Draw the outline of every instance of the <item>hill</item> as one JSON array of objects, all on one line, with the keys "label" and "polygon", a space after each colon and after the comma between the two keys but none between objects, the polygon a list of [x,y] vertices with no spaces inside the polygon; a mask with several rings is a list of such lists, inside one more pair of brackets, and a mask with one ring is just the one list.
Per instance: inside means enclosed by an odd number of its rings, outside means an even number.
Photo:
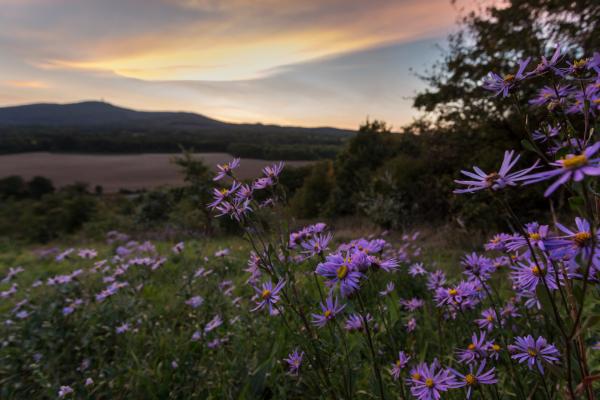
[{"label": "hill", "polygon": [[105,153],[178,152],[182,146],[201,152],[226,152],[245,157],[272,159],[316,159],[333,157],[341,144],[352,135],[352,131],[326,127],[312,128],[256,124],[236,124],[219,121],[199,114],[183,112],[156,112],[138,111],[120,107],[104,102],[89,101],[69,104],[33,104],[0,108],[0,153],[10,153],[36,151],[86,152]]}]

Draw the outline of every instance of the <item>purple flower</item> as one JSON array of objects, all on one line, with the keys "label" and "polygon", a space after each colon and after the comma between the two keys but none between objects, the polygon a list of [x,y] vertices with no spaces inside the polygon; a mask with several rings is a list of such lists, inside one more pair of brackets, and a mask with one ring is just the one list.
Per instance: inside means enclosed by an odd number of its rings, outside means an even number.
[{"label": "purple flower", "polygon": [[424,301],[420,299],[416,298],[411,298],[413,299],[405,300],[401,300],[400,303],[407,311],[412,312],[420,308],[424,305]]},{"label": "purple flower", "polygon": [[[587,220],[577,217],[575,220],[576,229],[572,230],[559,223],[556,224],[559,229],[566,235],[559,238],[553,246],[553,250],[566,250],[572,258],[582,252],[586,259],[591,254],[593,239],[590,225]],[[595,233],[595,238],[596,244],[600,243],[600,229],[597,229]]]},{"label": "purple flower", "polygon": [[367,323],[371,323],[373,321],[373,317],[369,314],[366,315],[366,318],[359,314],[352,314],[348,316],[345,325],[345,329],[350,332],[359,331],[364,331],[364,320],[366,319]]},{"label": "purple flower", "polygon": [[262,309],[268,306],[270,315],[275,315],[279,312],[273,307],[280,299],[279,293],[285,285],[285,280],[280,280],[273,288],[273,283],[270,281],[263,283],[261,288],[255,287],[254,288],[260,298],[257,302],[257,306],[250,311],[254,311]]},{"label": "purple flower", "polygon": [[330,232],[326,234],[317,234],[310,238],[306,241],[301,243],[302,248],[305,250],[302,252],[306,254],[310,257],[317,255],[323,254],[324,250],[328,249],[328,245],[331,240],[333,236]]},{"label": "purple flower", "polygon": [[208,205],[210,208],[215,209],[223,203],[227,202],[235,196],[237,191],[240,187],[240,183],[235,180],[230,188],[214,188],[213,193],[214,201]]},{"label": "purple flower", "polygon": [[496,315],[494,310],[493,308],[489,308],[487,309],[482,311],[481,315],[482,319],[477,319],[476,322],[478,325],[480,329],[487,329],[488,332],[491,332],[495,326],[496,319]]},{"label": "purple flower", "polygon": [[196,296],[192,297],[185,302],[186,305],[188,305],[194,309],[199,307],[204,301],[204,299],[200,296]]},{"label": "purple flower", "polygon": [[541,56],[541,60],[536,67],[529,75],[538,75],[546,72],[550,70],[556,70],[556,66],[560,60],[561,56],[561,51],[560,44],[558,44],[555,51],[549,61],[545,56]]},{"label": "purple flower", "polygon": [[279,163],[263,168],[263,174],[268,178],[275,179],[279,176],[282,171],[284,167],[284,163],[283,162],[279,162]]},{"label": "purple flower", "polygon": [[532,134],[532,138],[536,141],[542,143],[546,142],[551,139],[558,137],[560,133],[560,126],[551,126],[549,123],[547,126],[534,131]]},{"label": "purple flower", "polygon": [[415,263],[409,267],[409,269],[408,273],[413,277],[421,275],[426,275],[427,273],[423,266],[423,263]]},{"label": "purple flower", "polygon": [[414,318],[410,318],[406,324],[406,328],[408,333],[413,332],[417,327],[416,319]]},{"label": "purple flower", "polygon": [[530,334],[525,337],[516,337],[514,345],[509,345],[509,350],[514,354],[510,357],[521,363],[527,362],[529,369],[532,369],[535,364],[538,369],[543,375],[544,371],[542,363],[546,362],[551,364],[559,361],[560,354],[554,345],[548,343],[546,339],[540,336],[535,340]]},{"label": "purple flower", "polygon": [[503,97],[507,97],[512,90],[524,79],[526,78],[524,71],[530,60],[528,57],[527,59],[519,63],[519,68],[516,74],[509,74],[504,77],[499,76],[493,72],[490,72],[484,81],[483,88],[490,91],[493,91],[495,96],[496,96],[502,93]]},{"label": "purple flower", "polygon": [[400,377],[401,372],[406,366],[411,358],[412,357],[405,355],[404,351],[400,351],[398,357],[398,358],[392,365],[390,372],[394,380],[398,380]]},{"label": "purple flower", "polygon": [[511,276],[512,280],[519,290],[530,292],[534,292],[538,285],[543,283],[545,279],[546,284],[550,290],[554,290],[558,289],[557,283],[555,278],[554,269],[550,262],[547,266],[539,265],[532,261],[530,259],[527,265],[518,261],[518,266],[514,267]]},{"label": "purple flower", "polygon": [[428,275],[427,288],[430,290],[434,290],[434,292],[438,288],[442,286],[446,283],[446,278],[445,273],[441,270],[437,270]]},{"label": "purple flower", "polygon": [[395,287],[395,286],[394,282],[388,282],[386,285],[386,286],[385,290],[379,292],[379,295],[383,297],[388,295],[394,291]]},{"label": "purple flower", "polygon": [[298,375],[300,367],[301,367],[303,359],[305,353],[303,352],[298,353],[298,350],[294,350],[294,352],[289,354],[288,356],[289,357],[284,359],[288,364],[289,369],[289,373],[293,375]]},{"label": "purple flower", "polygon": [[569,86],[565,86],[559,85],[556,90],[552,87],[546,86],[539,90],[537,97],[534,98],[529,101],[530,104],[536,106],[543,106],[549,103],[557,104],[564,101],[569,94],[571,89]]},{"label": "purple flower", "polygon": [[558,168],[551,170],[532,174],[523,178],[525,184],[531,184],[547,180],[555,177],[559,177],[553,184],[548,187],[544,194],[546,197],[551,195],[559,186],[566,183],[571,180],[578,182],[583,180],[585,176],[600,176],[600,171],[599,158],[591,158],[600,148],[600,141],[584,149],[582,153],[577,155],[569,154],[564,158],[549,164]]},{"label": "purple flower", "polygon": [[338,302],[337,298],[330,296],[326,299],[326,304],[321,303],[322,314],[312,314],[313,320],[313,324],[321,328],[325,326],[327,322],[333,319],[345,308],[345,304],[340,306]]},{"label": "purple flower", "polygon": [[217,328],[223,324],[223,319],[222,321],[220,314],[219,316],[218,314],[214,316],[212,320],[207,323],[204,329],[205,332],[207,333]]},{"label": "purple flower", "polygon": [[485,331],[481,331],[479,336],[475,333],[472,334],[471,342],[466,349],[461,349],[457,351],[457,357],[459,362],[464,363],[471,363],[477,360],[483,359],[486,355],[486,351],[488,344],[486,340],[486,335]]},{"label": "purple flower", "polygon": [[117,327],[116,328],[116,332],[117,334],[121,334],[126,332],[130,330],[130,327],[128,323],[123,323],[123,324]]},{"label": "purple flower", "polygon": [[507,251],[506,245],[509,240],[513,238],[513,236],[505,233],[501,233],[496,235],[484,246],[486,251]]},{"label": "purple flower", "polygon": [[74,393],[74,391],[70,386],[64,385],[62,386],[61,386],[58,392],[58,394],[59,398],[63,398],[70,394]]},{"label": "purple flower", "polygon": [[471,193],[482,190],[488,189],[495,191],[502,189],[508,186],[516,186],[517,182],[524,179],[522,178],[538,166],[537,162],[532,166],[523,170],[511,173],[510,171],[518,161],[520,157],[518,154],[513,160],[514,150],[504,152],[504,159],[498,172],[485,173],[477,166],[473,166],[474,173],[468,171],[462,170],[462,174],[473,180],[455,180],[455,182],[468,188],[454,190],[453,193],[460,194],[467,193]]},{"label": "purple flower", "polygon": [[467,309],[471,308],[478,303],[476,285],[474,282],[468,282],[462,281],[456,286],[447,288],[439,287],[436,291],[434,296],[438,306],[445,306],[443,305],[453,306],[462,309]]},{"label": "purple flower", "polygon": [[549,226],[547,225],[541,225],[536,222],[532,222],[525,225],[527,236],[526,238],[520,235],[515,235],[511,238],[507,240],[506,247],[509,251],[514,252],[524,247],[528,247],[528,242],[533,246],[545,251],[547,246],[552,244],[552,240],[548,238]]},{"label": "purple flower", "polygon": [[231,162],[220,165],[217,165],[218,171],[217,175],[213,178],[214,181],[218,181],[226,176],[228,176],[232,177],[232,171],[238,167],[240,163],[240,159],[238,158],[234,158]]},{"label": "purple flower", "polygon": [[[422,364],[418,370],[412,374],[412,377],[409,382],[411,386],[410,390],[412,395],[420,400],[437,400],[441,398],[441,392],[444,392],[453,387],[455,379],[451,372],[446,369],[440,367],[438,363],[435,361],[429,366]],[[417,374],[419,379],[414,379]]]},{"label": "purple flower", "polygon": [[456,388],[467,387],[467,399],[471,399],[472,388],[478,385],[487,385],[496,384],[497,380],[494,373],[496,368],[492,368],[485,372],[484,371],[486,364],[484,359],[476,370],[475,369],[474,364],[469,365],[469,373],[463,374],[453,369],[451,371],[457,380],[452,384],[452,388]]},{"label": "purple flower", "polygon": [[464,273],[470,278],[468,279],[476,281],[479,280],[484,281],[490,278],[495,269],[492,265],[491,261],[488,257],[481,256],[475,253],[470,254],[464,256],[461,263],[465,268]]},{"label": "purple flower", "polygon": [[325,283],[329,286],[334,286],[339,283],[342,296],[347,297],[360,288],[360,279],[362,278],[363,274],[358,271],[356,265],[358,257],[354,257],[357,253],[351,255],[347,252],[345,256],[337,254],[327,256],[326,261],[317,265],[316,273],[330,280]]}]

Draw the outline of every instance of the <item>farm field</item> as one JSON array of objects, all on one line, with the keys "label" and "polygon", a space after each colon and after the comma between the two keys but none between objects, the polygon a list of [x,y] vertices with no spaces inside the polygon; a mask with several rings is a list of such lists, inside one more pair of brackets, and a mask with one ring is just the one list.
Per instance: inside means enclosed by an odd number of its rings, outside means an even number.
[{"label": "farm field", "polygon": [[[36,176],[43,176],[52,180],[57,187],[61,187],[78,182],[84,182],[89,184],[91,188],[97,185],[101,185],[106,193],[114,193],[122,189],[134,190],[145,189],[151,189],[164,186],[177,186],[183,184],[183,178],[177,166],[169,161],[178,154],[138,154],[116,155],[74,154],[38,152],[4,155],[0,155],[0,177],[19,175],[26,179]],[[244,159],[244,167],[240,172],[240,178],[246,179],[256,176],[262,168],[273,162],[264,160]],[[230,154],[222,153],[199,153],[194,155],[210,166],[225,162],[231,158]],[[286,163],[291,166],[299,166],[310,165],[311,161],[290,161]]]}]

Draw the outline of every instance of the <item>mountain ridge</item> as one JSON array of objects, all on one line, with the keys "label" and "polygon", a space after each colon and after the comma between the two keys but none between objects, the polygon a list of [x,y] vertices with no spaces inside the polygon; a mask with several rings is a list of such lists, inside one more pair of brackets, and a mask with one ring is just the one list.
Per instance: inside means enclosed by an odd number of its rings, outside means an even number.
[{"label": "mountain ridge", "polygon": [[135,128],[151,126],[155,129],[159,128],[196,129],[237,129],[244,128],[274,130],[289,130],[324,131],[328,133],[353,133],[349,130],[326,126],[314,127],[304,127],[257,123],[232,123],[220,121],[198,113],[175,111],[140,111],[118,106],[107,102],[97,101],[83,101],[72,103],[36,103],[12,106],[0,107],[0,127],[38,127],[42,126],[55,127],[112,127]]}]

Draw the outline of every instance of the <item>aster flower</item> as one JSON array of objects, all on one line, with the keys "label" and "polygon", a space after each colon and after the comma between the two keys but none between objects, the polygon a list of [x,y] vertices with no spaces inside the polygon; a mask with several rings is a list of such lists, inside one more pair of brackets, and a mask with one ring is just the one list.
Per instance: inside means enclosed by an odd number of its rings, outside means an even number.
[{"label": "aster flower", "polygon": [[263,283],[261,288],[255,287],[254,288],[257,293],[259,297],[256,307],[251,310],[252,311],[260,310],[268,306],[269,312],[271,315],[275,315],[279,312],[273,307],[280,299],[279,293],[285,285],[285,280],[280,280],[273,288],[273,283],[270,281]]},{"label": "aster flower", "polygon": [[446,283],[446,278],[445,273],[441,270],[437,270],[429,274],[427,284],[427,288],[434,291],[438,288],[442,286]]},{"label": "aster flower", "polygon": [[500,76],[491,71],[484,80],[483,87],[485,89],[494,92],[495,97],[501,93],[503,97],[507,97],[512,90],[517,87],[520,82],[526,78],[526,74],[524,72],[531,58],[527,58],[527,59],[519,63],[519,68],[516,74],[509,74],[504,77]]},{"label": "aster flower", "polygon": [[185,247],[185,246],[184,242],[180,242],[175,245],[174,245],[172,249],[173,253],[178,254],[182,253]]},{"label": "aster flower", "polygon": [[490,259],[484,256],[481,256],[475,253],[471,253],[464,256],[461,262],[465,269],[464,273],[468,276],[470,280],[478,280],[485,281],[490,278],[494,270]]},{"label": "aster flower", "polygon": [[347,297],[360,288],[360,280],[363,276],[363,274],[357,270],[357,258],[354,254],[350,255],[348,252],[344,256],[337,254],[327,256],[326,261],[317,265],[316,273],[328,279],[326,283],[330,287],[338,284],[339,283],[342,296]]},{"label": "aster flower", "polygon": [[406,326],[406,328],[408,333],[413,332],[417,327],[417,323],[415,318],[411,318],[407,321]]},{"label": "aster flower", "polygon": [[486,364],[485,360],[483,360],[476,370],[474,364],[469,365],[469,373],[463,374],[453,369],[449,370],[454,374],[456,381],[452,384],[452,388],[456,388],[467,387],[467,399],[471,398],[472,391],[473,387],[480,385],[490,385],[495,384],[498,382],[495,376],[495,368],[492,368],[484,372]]},{"label": "aster flower", "polygon": [[565,101],[565,100],[570,93],[571,89],[569,86],[558,85],[557,90],[549,86],[545,86],[539,90],[537,97],[534,98],[529,101],[529,104],[540,107],[552,103],[557,104]]},{"label": "aster flower", "polygon": [[559,362],[560,353],[553,344],[549,344],[546,339],[540,336],[536,340],[530,335],[523,337],[516,337],[514,345],[509,345],[509,350],[514,354],[510,357],[521,363],[527,363],[530,370],[536,365],[540,373],[544,374],[543,363],[549,363],[551,364]]},{"label": "aster flower", "polygon": [[313,324],[321,328],[325,326],[327,322],[333,319],[344,309],[346,305],[339,305],[336,297],[330,296],[326,300],[325,304],[321,303],[322,314],[312,314],[313,320]]},{"label": "aster flower", "polygon": [[345,329],[350,332],[359,331],[364,331],[364,318],[369,324],[373,321],[373,317],[368,313],[365,318],[359,314],[352,314],[348,316],[348,317],[345,323]]},{"label": "aster flower", "polygon": [[460,172],[473,180],[455,180],[454,182],[467,187],[464,189],[457,189],[452,192],[457,194],[470,193],[482,190],[489,189],[495,191],[506,188],[508,186],[516,186],[518,181],[522,181],[524,177],[534,169],[537,168],[537,162],[532,166],[520,171],[510,173],[510,171],[520,159],[520,155],[513,156],[516,154],[512,150],[504,152],[504,159],[498,172],[486,173],[476,166],[472,167],[475,173],[463,170]]},{"label": "aster flower", "polygon": [[552,70],[556,71],[556,66],[560,60],[562,54],[560,44],[556,48],[556,49],[549,61],[545,56],[541,56],[541,60],[533,71],[527,75],[539,75],[548,71]]},{"label": "aster flower", "polygon": [[204,299],[200,296],[194,296],[184,302],[187,306],[188,305],[193,308],[198,308],[204,301]]},{"label": "aster flower", "polygon": [[407,311],[412,312],[424,306],[424,302],[422,299],[414,298],[410,298],[412,299],[405,300],[401,300],[400,303]]},{"label": "aster flower", "polygon": [[392,368],[391,367],[390,373],[392,376],[394,380],[398,380],[402,371],[407,365],[411,357],[406,355],[404,351],[400,351],[398,357],[398,358],[395,362],[391,364]]},{"label": "aster flower", "polygon": [[554,290],[558,289],[557,283],[555,277],[554,268],[550,262],[546,266],[537,264],[531,260],[526,264],[519,262],[517,266],[513,267],[513,271],[511,274],[511,278],[518,289],[528,292],[534,292],[538,285],[542,284],[545,279],[546,284],[550,290]]},{"label": "aster flower", "polygon": [[498,344],[492,341],[491,341],[487,343],[486,350],[488,353],[488,357],[491,359],[498,360],[500,352],[502,351],[502,347]]},{"label": "aster flower", "polygon": [[485,329],[489,332],[491,332],[495,326],[496,320],[496,316],[495,312],[492,307],[482,311],[481,316],[482,318],[475,321],[478,325],[480,329]]},{"label": "aster flower", "polygon": [[126,332],[130,330],[130,327],[128,323],[124,323],[120,325],[119,325],[115,330],[117,334],[121,334]]},{"label": "aster flower", "polygon": [[[567,252],[569,257],[574,257],[581,253],[587,258],[591,254],[593,241],[593,237],[590,225],[588,221],[577,216],[575,220],[576,229],[572,230],[557,222],[557,228],[567,235],[561,237],[554,243],[553,250],[561,252]],[[600,244],[600,229],[597,229],[594,236],[596,245]],[[564,253],[560,255],[564,257]]]},{"label": "aster flower", "polygon": [[388,295],[394,291],[395,287],[395,286],[394,282],[391,282],[391,281],[387,283],[386,286],[385,290],[379,292],[379,295],[383,297],[387,296]]},{"label": "aster flower", "polygon": [[413,277],[421,275],[426,275],[427,273],[423,266],[423,263],[415,263],[409,267],[409,269],[408,273]]},{"label": "aster flower", "polygon": [[222,320],[220,315],[217,314],[207,323],[204,329],[205,332],[207,333],[217,328],[223,324],[223,320]]},{"label": "aster flower", "polygon": [[301,242],[301,245],[304,250],[303,253],[307,254],[308,257],[313,257],[311,256],[323,254],[324,251],[328,249],[329,242],[330,242],[333,236],[330,232],[325,234],[317,234],[307,240],[308,241]]},{"label": "aster flower", "polygon": [[527,238],[521,235],[517,234],[508,239],[506,243],[506,247],[509,251],[513,252],[525,247],[528,247],[528,242],[533,247],[545,251],[549,244],[551,246],[553,242],[549,237],[549,225],[541,225],[536,222],[532,222],[525,225],[525,229],[527,236]]},{"label": "aster flower", "polygon": [[506,245],[509,240],[513,238],[513,236],[505,233],[501,233],[495,235],[486,243],[484,247],[486,251],[507,251]]},{"label": "aster flower", "polygon": [[220,204],[228,202],[233,201],[233,198],[240,187],[240,183],[235,180],[230,188],[213,188],[213,195],[214,199],[213,202],[208,204],[208,208],[216,209]]},{"label": "aster flower", "polygon": [[473,282],[462,281],[456,286],[447,288],[443,287],[439,287],[436,291],[434,296],[438,306],[445,306],[443,305],[453,306],[462,309],[467,309],[471,308],[478,303],[477,285]]},{"label": "aster flower", "polygon": [[480,331],[479,336],[475,333],[472,334],[471,342],[466,349],[461,349],[457,351],[457,358],[459,362],[464,363],[471,363],[477,360],[483,359],[486,355],[486,351],[488,344],[486,340],[486,331]]},{"label": "aster flower", "polygon": [[557,69],[557,72],[562,76],[573,75],[571,76],[580,77],[585,71],[594,71],[600,74],[600,57],[597,56],[598,53],[595,53],[593,58],[584,58],[576,60],[571,61],[567,61],[567,67]]},{"label": "aster flower", "polygon": [[563,158],[549,164],[558,168],[533,174],[523,178],[525,184],[530,184],[539,182],[558,177],[554,183],[548,187],[544,194],[548,198],[558,187],[572,180],[576,182],[582,181],[585,176],[600,176],[600,158],[591,158],[600,148],[600,141],[586,148],[580,155],[570,154]]},{"label": "aster flower", "polygon": [[232,177],[233,177],[232,171],[238,167],[240,163],[240,159],[235,157],[232,161],[221,165],[217,165],[217,169],[218,169],[217,175],[212,180],[217,181],[227,176]]},{"label": "aster flower", "polygon": [[71,386],[66,385],[62,385],[64,386],[61,386],[58,392],[59,399],[60,398],[64,398],[68,395],[74,393],[74,391]]},{"label": "aster flower", "polygon": [[289,369],[289,373],[292,375],[298,375],[300,367],[301,367],[303,359],[305,353],[303,352],[298,353],[298,350],[294,350],[294,352],[289,354],[288,357],[283,360],[287,362]]},{"label": "aster flower", "polygon": [[266,167],[262,170],[264,175],[268,178],[275,179],[279,176],[284,167],[284,162],[280,162]]},{"label": "aster flower", "polygon": [[419,380],[410,378],[411,394],[419,400],[437,400],[441,398],[441,393],[445,392],[453,386],[455,382],[455,379],[451,372],[446,369],[440,367],[438,363],[434,362],[429,366],[423,365],[417,373],[420,375]]},{"label": "aster flower", "polygon": [[561,127],[559,126],[553,126],[549,124],[547,126],[536,130],[532,134],[532,138],[537,142],[544,143],[551,139],[555,139],[559,136]]}]

